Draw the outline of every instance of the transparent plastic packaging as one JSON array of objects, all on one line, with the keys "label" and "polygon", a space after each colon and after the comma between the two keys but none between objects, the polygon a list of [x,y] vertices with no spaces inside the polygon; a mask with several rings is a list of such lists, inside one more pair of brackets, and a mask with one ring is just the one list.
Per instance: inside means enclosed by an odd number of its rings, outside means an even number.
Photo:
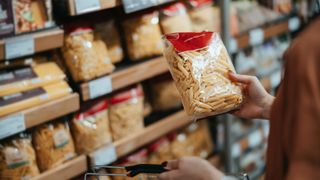
[{"label": "transparent plastic packaging", "polygon": [[0,178],[5,180],[9,179],[12,180],[31,179],[39,174],[39,170],[36,161],[36,155],[31,143],[31,137],[26,134],[20,134],[19,136],[8,140],[4,142],[1,142],[0,147]]},{"label": "transparent plastic packaging", "polygon": [[184,4],[180,2],[167,6],[160,11],[160,21],[161,27],[163,31],[165,34],[177,32],[188,32],[192,31],[192,23],[188,15],[187,10]]},{"label": "transparent plastic packaging", "polygon": [[111,73],[115,68],[111,61],[109,57],[107,48],[104,42],[100,39],[95,39],[93,32],[91,28],[77,28],[65,37],[65,43],[62,49],[66,64],[68,68],[71,73],[73,80],[78,82],[81,81],[87,81],[103,75]]},{"label": "transparent plastic packaging", "polygon": [[34,130],[33,135],[33,142],[36,152],[38,165],[41,172],[50,169],[54,168],[62,164],[67,161],[76,156],[74,145],[68,125],[66,121],[64,122],[56,121],[58,122],[49,123],[41,125]]},{"label": "transparent plastic packaging", "polygon": [[103,100],[96,103],[92,106],[84,111],[77,114],[71,122],[71,128],[73,135],[77,152],[80,154],[86,153],[87,154],[109,142],[111,142],[111,134],[109,126],[108,108],[108,104],[107,100]]},{"label": "transparent plastic packaging", "polygon": [[150,81],[151,92],[153,109],[159,111],[163,111],[181,107],[181,98],[179,93],[176,87],[174,82],[170,76],[168,73],[169,77],[165,75],[158,77],[155,78],[151,80]]},{"label": "transparent plastic packaging", "polygon": [[148,146],[149,152],[148,163],[151,164],[160,164],[164,162],[169,160],[174,159],[173,154],[172,156],[170,141],[165,137],[158,139],[157,141]]},{"label": "transparent plastic packaging", "polygon": [[159,17],[158,12],[152,12],[154,13],[144,14],[140,16],[128,19],[123,22],[123,26],[128,53],[130,59],[134,61],[162,54],[163,47],[163,43],[161,39],[161,32],[159,24]]},{"label": "transparent plastic packaging", "polygon": [[110,99],[111,103],[110,112],[110,124],[112,135],[114,141],[118,140],[124,137],[132,135],[132,134],[140,131],[144,128],[143,115],[143,108],[144,104],[143,102],[144,98],[143,93],[141,86],[137,86],[128,90],[120,92],[116,94]]},{"label": "transparent plastic packaging", "polygon": [[118,32],[115,26],[115,22],[112,20],[110,20],[110,21],[98,24],[95,27],[95,36],[99,37],[103,40],[106,45],[108,49],[108,53],[111,61],[113,64],[116,63],[121,62],[123,59],[124,54],[123,51],[120,40],[120,37]]},{"label": "transparent plastic packaging", "polygon": [[190,8],[190,9],[188,12],[189,15],[192,22],[193,31],[197,32],[206,31],[215,31],[215,21],[217,21],[214,17],[214,12],[212,11],[212,7],[211,7],[213,3],[212,0],[191,0],[187,1]]},{"label": "transparent plastic packaging", "polygon": [[164,55],[169,65],[170,71],[176,84],[176,86],[182,98],[182,102],[185,110],[193,119],[197,119],[224,113],[237,108],[242,104],[243,98],[242,92],[240,86],[230,81],[228,77],[228,71],[236,72],[234,68],[222,41],[217,33],[209,32],[200,32],[198,33],[175,33],[166,35],[164,39],[166,43],[166,47],[164,51]]}]

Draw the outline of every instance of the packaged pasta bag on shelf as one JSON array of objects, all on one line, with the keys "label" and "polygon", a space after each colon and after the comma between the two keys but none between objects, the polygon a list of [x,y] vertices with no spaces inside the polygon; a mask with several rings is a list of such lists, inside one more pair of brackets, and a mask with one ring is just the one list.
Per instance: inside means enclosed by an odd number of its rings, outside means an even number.
[{"label": "packaged pasta bag on shelf", "polygon": [[0,147],[0,179],[7,180],[7,179],[14,180],[27,179],[31,179],[38,175],[39,175],[39,171],[36,160],[36,155],[31,142],[31,136],[23,133],[18,136],[1,142]]},{"label": "packaged pasta bag on shelf", "polygon": [[170,75],[171,74],[165,74],[160,76],[159,76],[150,80],[151,94],[153,109],[159,111],[168,110],[176,108],[181,107],[181,98],[179,93]]},{"label": "packaged pasta bag on shelf", "polygon": [[134,61],[154,56],[161,55],[163,48],[163,43],[161,39],[161,32],[159,24],[159,13],[155,11],[155,12],[144,14],[131,18],[127,19],[123,22],[123,26],[128,53],[130,59]]},{"label": "packaged pasta bag on shelf", "polygon": [[[114,165],[119,166],[125,166],[139,164],[143,164],[147,163],[147,159],[148,151],[147,149],[142,149],[122,159],[117,163]],[[116,176],[112,177],[112,180],[143,180],[148,178],[145,178],[141,175],[138,176],[132,177],[120,176]],[[126,172],[120,169],[116,169],[112,170],[112,173],[126,173]]]},{"label": "packaged pasta bag on shelf", "polygon": [[94,104],[86,108],[82,111],[75,115],[75,116],[71,122],[71,128],[73,135],[77,152],[80,154],[86,153],[87,154],[111,141],[111,134],[109,125],[108,108],[108,103],[107,99],[106,99],[94,103]]},{"label": "packaged pasta bag on shelf", "polygon": [[66,36],[64,45],[62,49],[66,64],[71,74],[74,81],[87,81],[95,78],[112,72],[115,68],[111,61],[109,57],[107,48],[104,42],[100,39],[95,39],[94,36],[93,30],[90,26],[78,27],[72,27],[67,27],[68,30],[69,28],[69,32]]},{"label": "packaged pasta bag on shelf", "polygon": [[211,7],[213,4],[212,0],[189,0],[187,2],[190,8],[189,13],[190,18],[192,22],[193,31],[197,32],[206,31],[215,31],[215,23],[216,19],[214,19],[214,15]]},{"label": "packaged pasta bag on shelf", "polygon": [[148,163],[151,164],[160,164],[166,161],[170,160],[174,158],[171,151],[170,141],[165,137],[163,137],[157,140],[148,147],[149,152],[148,159]]},{"label": "packaged pasta bag on shelf", "polygon": [[0,77],[2,77],[0,80],[0,96],[4,96],[36,88],[53,83],[63,80],[66,76],[56,63],[52,62],[48,62],[44,63],[36,64],[32,66],[26,65],[19,65],[15,67],[12,66],[8,69],[0,69]]},{"label": "packaged pasta bag on shelf", "polygon": [[187,127],[185,131],[187,135],[187,141],[188,141],[193,145],[194,149],[194,155],[203,158],[208,158],[213,149],[213,145],[211,139],[209,130],[205,121],[202,121],[198,123],[193,123]]},{"label": "packaged pasta bag on shelf", "polygon": [[178,131],[180,132],[171,133],[169,136],[169,137],[171,144],[171,149],[172,155],[174,158],[180,158],[186,156],[195,156],[194,147],[192,143],[193,142],[188,141],[188,137],[186,133],[183,131]]},{"label": "packaged pasta bag on shelf", "polygon": [[170,71],[176,84],[176,86],[182,98],[182,102],[186,113],[194,119],[198,119],[219,114],[224,113],[237,108],[242,104],[243,98],[241,87],[228,79],[228,71],[236,72],[229,57],[226,49],[218,34],[219,33],[207,32],[199,32],[197,33],[174,33],[163,36],[166,44],[164,55],[169,65]]},{"label": "packaged pasta bag on shelf", "polygon": [[177,32],[188,32],[192,31],[192,23],[189,16],[188,15],[187,10],[184,4],[180,2],[178,2],[163,8],[160,12],[160,24],[162,29],[165,34]]},{"label": "packaged pasta bag on shelf", "polygon": [[95,36],[99,37],[103,40],[106,45],[108,49],[108,53],[111,61],[113,64],[116,63],[121,62],[123,59],[124,55],[120,40],[120,37],[118,31],[115,26],[115,22],[112,20],[106,22],[98,24],[95,27]]},{"label": "packaged pasta bag on shelf", "polygon": [[66,121],[55,121],[57,122],[52,122],[41,125],[36,128],[32,134],[33,142],[36,152],[38,165],[41,172],[50,169],[54,168],[62,164],[67,161],[76,156],[74,145],[68,125]]},{"label": "packaged pasta bag on shelf", "polygon": [[143,104],[144,98],[143,91],[141,85],[136,86],[127,90],[124,90],[112,96],[110,100],[111,104],[109,117],[110,119],[110,124],[113,140],[115,141],[127,136],[131,135],[134,133],[141,131],[144,127],[143,109],[144,103]]}]

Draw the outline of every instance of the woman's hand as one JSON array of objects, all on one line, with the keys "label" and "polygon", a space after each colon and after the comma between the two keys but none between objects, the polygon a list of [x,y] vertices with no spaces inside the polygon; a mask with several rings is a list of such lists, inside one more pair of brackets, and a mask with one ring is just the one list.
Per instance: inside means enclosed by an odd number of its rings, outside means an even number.
[{"label": "woman's hand", "polygon": [[240,75],[229,72],[229,76],[231,80],[237,83],[240,83],[244,85],[244,92],[246,96],[245,102],[242,106],[240,110],[235,110],[232,114],[239,117],[249,119],[258,118],[262,118],[266,119],[270,118],[270,112],[274,99],[274,97],[269,94],[268,94],[259,81],[255,76]]},{"label": "woman's hand", "polygon": [[183,158],[176,160],[172,160],[167,162],[166,167],[169,171],[160,174],[159,179],[162,180],[219,180],[224,176],[223,173],[218,170],[210,164],[210,163],[203,159],[195,157],[183,157]]}]

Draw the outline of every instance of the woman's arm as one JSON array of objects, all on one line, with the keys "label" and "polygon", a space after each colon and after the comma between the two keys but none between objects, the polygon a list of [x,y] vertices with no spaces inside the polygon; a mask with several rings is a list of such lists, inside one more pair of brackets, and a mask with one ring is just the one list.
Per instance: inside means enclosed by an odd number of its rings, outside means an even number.
[{"label": "woman's arm", "polygon": [[270,115],[271,107],[275,98],[272,95],[268,94],[259,81],[255,76],[240,75],[230,72],[229,75],[230,79],[235,82],[243,84],[243,90],[246,96],[245,102],[240,109],[233,112],[234,115],[242,118],[251,119],[256,118],[269,119]]}]

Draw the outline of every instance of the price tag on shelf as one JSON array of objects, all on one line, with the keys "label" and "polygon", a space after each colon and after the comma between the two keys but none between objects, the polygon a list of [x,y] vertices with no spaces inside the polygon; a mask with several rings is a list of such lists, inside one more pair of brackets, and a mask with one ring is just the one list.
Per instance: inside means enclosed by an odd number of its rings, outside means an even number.
[{"label": "price tag on shelf", "polygon": [[300,26],[300,19],[297,17],[293,17],[292,19],[291,17],[288,23],[288,27],[289,31],[292,31],[290,32],[298,30]]},{"label": "price tag on shelf", "polygon": [[117,160],[117,156],[115,146],[111,143],[108,144],[100,148],[94,152],[89,155],[91,163],[91,165],[106,165],[111,163]]},{"label": "price tag on shelf", "polygon": [[263,43],[264,39],[264,31],[262,29],[258,28],[257,29],[251,30],[249,33],[249,42],[251,46],[253,46],[258,45]]},{"label": "price tag on shelf", "polygon": [[24,35],[26,36],[21,36],[5,39],[5,55],[6,59],[11,59],[28,55],[34,54],[34,39],[32,35]]},{"label": "price tag on shelf", "polygon": [[233,145],[231,151],[232,157],[235,158],[240,156],[241,154],[241,147],[239,143],[237,143]]},{"label": "price tag on shelf", "polygon": [[106,76],[95,80],[90,81],[89,84],[89,95],[90,99],[93,99],[100,96],[108,94],[108,93],[112,92],[112,81],[110,76]]},{"label": "price tag on shelf", "polygon": [[129,13],[144,9],[154,6],[158,5],[159,4],[158,0],[137,0],[139,1],[135,0],[122,0],[123,6],[124,4],[124,9],[126,13]]},{"label": "price tag on shelf", "polygon": [[255,131],[249,135],[248,139],[249,147],[254,147],[261,143],[262,141],[262,136],[260,132],[260,130],[257,130]]},{"label": "price tag on shelf", "polygon": [[230,46],[229,50],[231,54],[232,53],[236,53],[238,49],[237,40],[232,37],[231,38],[229,43],[231,44],[229,44]]},{"label": "price tag on shelf", "polygon": [[13,116],[4,117],[0,119],[0,139],[2,139],[15,134],[21,132],[25,130],[25,126],[24,115],[20,113],[19,114],[11,115]]},{"label": "price tag on shelf", "polygon": [[101,8],[100,1],[101,0],[74,0],[76,12],[78,14],[80,14],[93,11],[97,10]]}]

